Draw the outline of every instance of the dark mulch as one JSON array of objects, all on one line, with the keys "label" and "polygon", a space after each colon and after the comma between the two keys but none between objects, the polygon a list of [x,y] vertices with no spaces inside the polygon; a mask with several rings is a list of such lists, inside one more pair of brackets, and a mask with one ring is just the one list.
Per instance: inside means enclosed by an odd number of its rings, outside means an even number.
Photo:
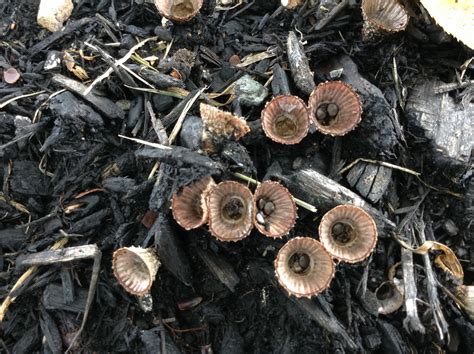
[{"label": "dark mulch", "polygon": [[[462,262],[466,285],[474,281],[473,213],[474,184],[469,163],[449,161],[413,126],[405,109],[406,96],[419,81],[438,79],[446,83],[456,83],[456,72],[473,53],[428,22],[416,6],[408,29],[374,44],[361,41],[362,17],[359,4],[349,5],[318,31],[315,10],[278,11],[279,1],[249,1],[232,10],[213,12],[212,0],[206,0],[202,12],[189,23],[164,29],[153,4],[127,0],[78,1],[63,32],[52,34],[35,24],[39,1],[0,0],[0,72],[12,66],[22,74],[17,84],[0,83],[0,184],[0,300],[4,300],[26,269],[15,266],[18,256],[43,251],[68,234],[68,247],[95,243],[103,253],[96,292],[86,326],[74,350],[78,352],[157,352],[166,345],[166,352],[238,353],[383,352],[397,353],[447,351],[473,352],[474,324],[442,289],[456,287],[454,278],[434,264],[435,254],[429,255],[441,310],[449,327],[439,332],[434,321],[426,264],[420,255],[413,255],[418,315],[424,331],[414,329],[403,307],[391,315],[377,315],[368,298],[387,277],[388,270],[401,259],[401,246],[393,239],[394,227],[379,227],[379,240],[373,255],[361,264],[339,264],[330,288],[309,302],[288,297],[275,280],[273,262],[278,251],[287,240],[297,235],[317,236],[317,226],[328,205],[318,202],[318,193],[297,181],[302,168],[321,173],[366,198],[372,185],[352,187],[342,167],[359,158],[385,161],[421,173],[420,177],[394,169],[377,202],[368,201],[380,216],[390,219],[397,227],[405,217],[404,236],[421,224],[427,239],[447,244]],[[165,159],[152,178],[148,178],[156,161],[152,148],[118,137],[122,135],[162,143],[146,105],[150,105],[169,135],[186,104],[200,88],[207,87],[205,93],[220,92],[247,73],[261,84],[268,83],[278,63],[289,78],[289,91],[306,101],[308,97],[293,81],[285,49],[289,30],[301,33],[316,84],[329,79],[329,70],[344,67],[342,80],[350,82],[362,96],[364,111],[362,124],[343,138],[334,138],[312,131],[299,145],[287,146],[273,143],[263,135],[258,118],[265,103],[284,88],[275,75],[266,100],[251,107],[227,94],[215,98],[201,96],[192,107],[175,146],[201,135],[191,122],[199,113],[199,101],[227,103],[221,109],[238,112],[254,130],[238,143],[227,144],[222,152],[202,161],[186,149],[179,160],[174,154]],[[255,232],[239,243],[219,243],[204,227],[187,233],[174,222],[169,209],[172,192],[211,172],[217,181],[235,179],[231,172],[240,172],[260,180],[268,176],[280,176],[291,192],[319,208],[316,215],[300,208],[296,227],[284,238],[273,240]],[[42,266],[15,291],[16,301],[9,307],[0,328],[0,352],[64,352],[80,325],[92,271],[92,259]],[[137,298],[126,293],[113,276],[111,262],[113,250],[127,246],[158,247],[163,262],[151,291],[152,311],[145,311]],[[155,35],[124,64],[160,90],[151,93],[130,88],[147,86],[123,69],[118,69],[96,86],[93,100],[81,99],[79,79],[62,64],[49,70],[50,59],[67,51],[92,79],[98,77],[139,42]],[[228,62],[262,52],[270,48],[274,55],[239,69]],[[456,104],[472,104],[472,88],[448,92]],[[152,63],[162,74],[141,69],[138,58],[157,57]],[[202,303],[181,311],[177,304],[201,297]],[[465,76],[472,77],[474,66],[469,63]],[[374,86],[357,84],[362,76]],[[403,279],[402,267],[397,268],[395,277]],[[4,102],[27,93],[32,96]],[[168,75],[178,70],[181,79]],[[163,54],[172,40],[166,60]],[[212,269],[225,274],[220,279]],[[275,162],[282,168],[275,173]]]}]

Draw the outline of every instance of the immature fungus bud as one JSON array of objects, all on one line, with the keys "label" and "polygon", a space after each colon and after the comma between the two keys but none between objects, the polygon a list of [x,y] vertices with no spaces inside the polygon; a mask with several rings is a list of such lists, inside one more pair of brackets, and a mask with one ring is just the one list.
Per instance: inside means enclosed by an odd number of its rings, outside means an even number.
[{"label": "immature fungus bud", "polygon": [[212,235],[222,241],[238,241],[248,236],[252,229],[255,210],[254,201],[252,193],[247,187],[237,182],[231,181],[225,181],[218,184],[209,194],[208,200],[209,216],[209,228]]},{"label": "immature fungus bud", "polygon": [[10,68],[4,71],[3,74],[4,79],[7,84],[13,84],[17,82],[20,78],[20,74],[15,68],[11,67]]},{"label": "immature fungus bud", "polygon": [[172,212],[174,218],[180,226],[187,230],[195,229],[206,223],[208,219],[207,196],[211,189],[215,186],[215,182],[213,181],[212,177],[208,176],[188,186],[183,187],[181,191],[173,195],[172,202]]},{"label": "immature fungus bud", "polygon": [[278,143],[285,144],[297,144],[307,135],[309,126],[309,114],[306,106],[302,100],[295,96],[285,95],[283,96],[277,96],[267,103],[261,114],[262,127],[267,137]]},{"label": "immature fungus bud", "polygon": [[314,239],[309,237],[296,237],[287,242],[279,251],[274,263],[276,276],[280,284],[288,293],[297,297],[305,297],[309,298],[320,293],[328,288],[335,272],[335,266],[331,257],[321,244],[321,243]]},{"label": "immature fungus bud", "polygon": [[372,252],[376,244],[377,238],[377,228],[374,220],[369,214],[359,207],[351,205],[341,205],[332,209],[325,214],[320,222],[319,229],[320,241],[329,253],[334,257],[342,261],[353,263],[359,262],[367,258]]},{"label": "immature fungus bud", "polygon": [[269,181],[265,181],[258,186],[255,192],[254,196],[256,203],[257,210],[255,215],[254,224],[257,229],[263,234],[269,237],[277,238],[285,235],[293,228],[297,215],[296,210],[296,206],[291,195],[287,189],[278,182]]},{"label": "immature fungus bud", "polygon": [[403,6],[396,0],[362,0],[362,12],[364,20],[363,31],[362,31],[364,40],[375,40],[380,38],[385,35],[401,31],[405,29],[408,23],[409,17]]},{"label": "immature fungus bud", "polygon": [[179,22],[185,22],[190,20],[197,15],[201,8],[203,4],[203,0],[154,0],[155,5],[162,16],[174,21]]},{"label": "immature fungus bud", "polygon": [[223,111],[210,105],[201,103],[200,106],[200,113],[203,123],[203,135],[202,140],[203,148],[208,154],[213,153],[220,149],[223,145],[231,139],[234,140],[238,140],[248,133],[250,129],[245,120],[229,112]]},{"label": "immature fungus bud", "polygon": [[149,292],[153,283],[160,264],[158,257],[154,249],[150,248],[141,248],[131,246],[118,249],[114,252],[112,261],[113,273],[122,287],[128,292],[135,295],[142,296]]},{"label": "immature fungus bud", "polygon": [[340,81],[332,81],[319,84],[311,94],[308,102],[310,116],[317,129],[324,134],[335,136],[341,136],[354,129],[361,119],[362,107],[360,99],[356,92],[348,85]]}]

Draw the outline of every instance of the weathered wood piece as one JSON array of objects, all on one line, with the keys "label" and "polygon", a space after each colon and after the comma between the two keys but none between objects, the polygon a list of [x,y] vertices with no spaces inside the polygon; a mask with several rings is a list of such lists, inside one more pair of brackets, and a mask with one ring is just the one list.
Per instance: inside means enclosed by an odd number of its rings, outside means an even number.
[{"label": "weathered wood piece", "polygon": [[44,307],[48,310],[61,310],[73,312],[78,313],[83,313],[84,311],[87,300],[87,291],[83,289],[76,289],[75,297],[73,302],[68,303],[64,297],[62,286],[53,283],[48,285],[45,289],[43,293],[42,302]]},{"label": "weathered wood piece", "polygon": [[414,87],[410,94],[405,108],[410,130],[415,136],[428,139],[431,151],[435,156],[432,161],[440,167],[449,167],[453,173],[462,174],[469,165],[472,151],[474,147],[474,104],[470,100],[457,104],[448,92],[437,94],[435,89],[443,82],[436,80],[428,81],[424,80]]},{"label": "weathered wood piece", "polygon": [[301,91],[307,95],[310,95],[314,88],[316,87],[313,76],[313,73],[310,68],[308,60],[303,48],[296,35],[293,31],[290,31],[288,35],[287,44],[287,51],[288,59],[292,75],[293,80],[295,84]]},{"label": "weathered wood piece", "polygon": [[349,184],[357,189],[362,197],[366,198],[375,203],[382,197],[388,187],[391,179],[392,171],[391,169],[386,167],[368,163],[361,161],[354,166],[348,173],[346,178]]},{"label": "weathered wood piece", "polygon": [[224,170],[224,166],[208,157],[183,147],[179,146],[163,146],[162,147],[146,148],[136,151],[136,156],[142,158],[147,158],[156,159],[174,166],[193,165],[207,169],[212,173],[218,173]]},{"label": "weathered wood piece", "polygon": [[295,197],[300,198],[322,210],[328,210],[340,204],[352,204],[361,207],[373,217],[377,225],[379,236],[384,236],[384,232],[395,229],[395,224],[386,217],[378,210],[372,206],[356,194],[338,183],[314,170],[305,168],[293,173],[287,175],[283,174],[278,164],[274,163],[270,168],[265,178],[275,178],[281,180]]}]

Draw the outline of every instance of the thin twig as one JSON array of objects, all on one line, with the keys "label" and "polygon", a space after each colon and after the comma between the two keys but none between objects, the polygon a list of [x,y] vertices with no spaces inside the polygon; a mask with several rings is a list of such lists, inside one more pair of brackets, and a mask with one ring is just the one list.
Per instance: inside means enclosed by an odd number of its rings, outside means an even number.
[{"label": "thin twig", "polygon": [[[120,59],[115,61],[116,66],[120,66],[130,59],[130,58],[134,52],[142,46],[149,41],[158,39],[158,37],[154,36],[156,37],[151,37],[144,40],[138,43],[129,50],[125,56]],[[91,91],[96,85],[109,76],[113,72],[113,68],[109,67],[105,72],[96,78],[86,90],[85,89],[84,95],[86,95],[91,92]],[[86,42],[86,45],[91,45]]]},{"label": "thin twig", "polygon": [[[317,208],[314,206],[293,196],[292,197],[295,203],[296,204],[309,211],[315,213],[317,212]],[[233,175],[241,179],[256,185],[257,187],[261,182],[258,181],[240,173],[233,173]]]}]

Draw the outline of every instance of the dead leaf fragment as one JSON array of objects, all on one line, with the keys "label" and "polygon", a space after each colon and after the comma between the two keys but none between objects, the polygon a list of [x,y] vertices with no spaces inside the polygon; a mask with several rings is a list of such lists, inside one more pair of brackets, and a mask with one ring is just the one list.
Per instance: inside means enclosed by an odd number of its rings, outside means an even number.
[{"label": "dead leaf fragment", "polygon": [[63,62],[67,69],[78,78],[82,80],[88,80],[89,78],[87,73],[81,66],[77,65],[73,57],[67,52],[65,52],[63,58]]},{"label": "dead leaf fragment", "polygon": [[463,43],[470,48],[474,49],[474,0],[421,0],[422,4],[436,23],[442,27],[444,31]]}]

